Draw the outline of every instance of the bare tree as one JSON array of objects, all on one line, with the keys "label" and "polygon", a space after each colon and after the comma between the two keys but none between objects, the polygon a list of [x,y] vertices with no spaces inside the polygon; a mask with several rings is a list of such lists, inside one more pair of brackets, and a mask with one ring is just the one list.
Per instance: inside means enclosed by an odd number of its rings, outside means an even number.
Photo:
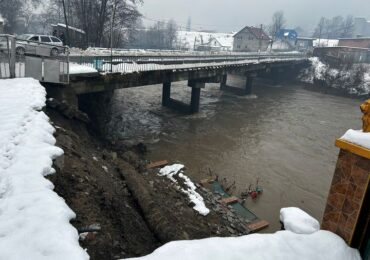
[{"label": "bare tree", "polygon": [[345,38],[346,37],[353,37],[355,26],[355,22],[353,16],[349,15],[348,15],[344,21],[343,24],[343,28],[342,32],[341,37]]},{"label": "bare tree", "polygon": [[336,16],[330,19],[329,19],[322,17],[319,22],[317,26],[313,35],[313,37],[319,38],[320,39],[325,38],[332,39],[344,37],[351,37],[353,36],[354,28],[354,18],[350,15],[345,18],[345,19],[341,16]]},{"label": "bare tree", "polygon": [[276,34],[285,26],[286,22],[286,20],[284,16],[284,12],[282,11],[278,11],[274,13],[272,17],[272,23],[270,27],[270,33],[273,38],[275,38]]},{"label": "bare tree", "polygon": [[167,24],[166,33],[166,47],[170,49],[171,49],[174,47],[174,43],[177,37],[177,25],[175,21],[171,19]]}]

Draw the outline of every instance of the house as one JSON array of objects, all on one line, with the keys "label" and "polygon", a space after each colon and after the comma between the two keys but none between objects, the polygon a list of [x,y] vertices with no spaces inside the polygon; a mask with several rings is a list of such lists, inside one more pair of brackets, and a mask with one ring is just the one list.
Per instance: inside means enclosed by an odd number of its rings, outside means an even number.
[{"label": "house", "polygon": [[345,38],[339,39],[338,46],[343,47],[362,48],[370,49],[370,37],[361,37],[357,38]]},{"label": "house", "polygon": [[261,28],[246,26],[241,30],[234,35],[233,51],[240,52],[255,52],[260,50],[261,51],[266,51],[268,47],[270,42],[270,38],[269,37]]},{"label": "house", "polygon": [[322,60],[328,63],[332,64],[365,63],[370,63],[370,49],[366,48],[343,47],[318,47],[314,48],[313,52],[313,56],[318,57]]},{"label": "house", "polygon": [[233,43],[233,37],[230,35],[218,35],[214,34],[216,35],[211,35],[211,36],[208,43],[207,44],[199,45],[197,49],[199,51],[232,51]]},{"label": "house", "polygon": [[297,39],[298,35],[298,34],[295,30],[291,29],[281,29],[275,34],[276,39],[284,40],[295,41]]},{"label": "house", "polygon": [[[212,49],[218,51],[223,50],[228,51],[232,51],[233,34],[229,33],[200,32],[194,31],[177,31],[177,39],[175,45],[176,49],[187,50],[209,51]],[[216,38],[216,42],[211,40]]]},{"label": "house", "polygon": [[296,49],[296,42],[298,35],[298,34],[295,30],[289,29],[280,29],[275,35],[275,39],[271,47],[272,51],[292,51]]},{"label": "house", "polygon": [[314,40],[316,40],[315,38],[301,37],[297,37],[295,43],[296,50],[301,51],[308,51],[313,50],[314,44]]},{"label": "house", "polygon": [[[71,26],[68,26],[69,44],[70,47],[77,47],[81,48],[85,47],[86,43],[85,42],[85,37],[86,33],[82,30]],[[59,24],[53,24],[51,25],[52,29],[52,34],[62,39],[64,37],[65,39],[67,28],[66,30],[66,25],[61,23],[57,23]]]}]

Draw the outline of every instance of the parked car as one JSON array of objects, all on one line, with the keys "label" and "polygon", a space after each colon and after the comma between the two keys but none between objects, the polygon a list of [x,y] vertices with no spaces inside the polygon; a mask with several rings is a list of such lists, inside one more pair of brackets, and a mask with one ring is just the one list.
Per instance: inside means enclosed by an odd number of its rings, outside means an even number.
[{"label": "parked car", "polygon": [[35,53],[36,51],[37,46],[40,46],[45,49],[45,48],[50,49],[50,53],[48,53],[52,56],[56,56],[60,54],[62,52],[64,52],[63,46],[63,42],[58,38],[54,36],[46,35],[24,34],[16,37],[17,42],[16,43],[16,53],[20,55],[24,55],[26,53]]}]

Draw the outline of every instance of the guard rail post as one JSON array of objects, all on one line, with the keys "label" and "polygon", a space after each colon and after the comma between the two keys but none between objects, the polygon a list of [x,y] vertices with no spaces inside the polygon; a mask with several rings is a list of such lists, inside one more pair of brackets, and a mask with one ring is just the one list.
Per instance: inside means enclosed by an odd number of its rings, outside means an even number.
[{"label": "guard rail post", "polygon": [[[10,36],[9,35],[11,44],[10,49],[10,62],[9,66],[10,74],[10,78],[15,78],[16,76],[16,68],[15,70],[16,64],[16,41],[14,36]],[[8,41],[9,43],[9,40]]]}]

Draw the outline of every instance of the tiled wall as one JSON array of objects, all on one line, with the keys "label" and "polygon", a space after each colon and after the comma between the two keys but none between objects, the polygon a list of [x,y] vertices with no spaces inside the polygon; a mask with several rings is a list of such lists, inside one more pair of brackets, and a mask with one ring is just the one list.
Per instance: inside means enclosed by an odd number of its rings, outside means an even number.
[{"label": "tiled wall", "polygon": [[339,156],[336,168],[327,202],[322,224],[322,229],[331,231],[341,236],[350,245],[352,238],[360,211],[369,182],[370,164],[370,160],[359,156],[347,151],[341,150]]}]

